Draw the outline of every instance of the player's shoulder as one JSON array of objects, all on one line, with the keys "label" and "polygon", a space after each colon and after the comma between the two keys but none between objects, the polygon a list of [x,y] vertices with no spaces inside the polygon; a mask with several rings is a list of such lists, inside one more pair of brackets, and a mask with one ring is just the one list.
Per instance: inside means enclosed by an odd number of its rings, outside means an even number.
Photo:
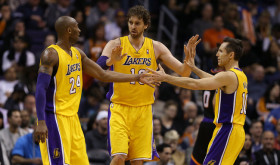
[{"label": "player's shoulder", "polygon": [[41,56],[42,57],[50,58],[54,58],[58,57],[58,52],[55,48],[51,47],[46,48],[42,53]]},{"label": "player's shoulder", "polygon": [[161,42],[154,40],[152,40],[152,42],[153,44],[159,46],[157,45],[163,44]]},{"label": "player's shoulder", "polygon": [[237,78],[236,74],[232,71],[230,70],[226,71],[222,71],[214,75],[214,77],[223,79],[224,80],[232,81],[233,80]]},{"label": "player's shoulder", "polygon": [[81,49],[75,46],[74,48],[81,54],[84,53]]},{"label": "player's shoulder", "polygon": [[57,55],[57,50],[53,47],[48,47],[42,52],[44,53],[48,53],[46,54],[52,53],[56,53]]},{"label": "player's shoulder", "polygon": [[116,46],[121,44],[121,40],[120,37],[109,41],[107,44],[108,45],[112,46]]},{"label": "player's shoulder", "polygon": [[86,56],[87,58],[87,56],[84,52],[84,51],[77,47],[73,47],[80,53],[82,61]]},{"label": "player's shoulder", "polygon": [[45,62],[49,64],[52,63],[54,64],[58,62],[59,58],[58,53],[56,49],[51,47],[49,47],[45,49],[41,54],[41,58],[40,58],[42,63],[46,63]]},{"label": "player's shoulder", "polygon": [[152,40],[153,46],[155,49],[160,49],[164,47],[166,47],[162,42],[154,40]]}]

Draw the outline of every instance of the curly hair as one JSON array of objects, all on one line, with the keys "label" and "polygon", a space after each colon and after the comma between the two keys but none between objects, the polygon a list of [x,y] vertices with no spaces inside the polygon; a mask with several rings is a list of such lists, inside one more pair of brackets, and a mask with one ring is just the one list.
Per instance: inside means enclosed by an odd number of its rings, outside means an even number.
[{"label": "curly hair", "polygon": [[129,9],[129,10],[127,15],[128,19],[133,16],[137,16],[139,19],[143,19],[144,24],[147,25],[148,25],[148,27],[150,26],[151,22],[151,18],[150,14],[148,10],[144,8],[144,6],[137,5]]}]

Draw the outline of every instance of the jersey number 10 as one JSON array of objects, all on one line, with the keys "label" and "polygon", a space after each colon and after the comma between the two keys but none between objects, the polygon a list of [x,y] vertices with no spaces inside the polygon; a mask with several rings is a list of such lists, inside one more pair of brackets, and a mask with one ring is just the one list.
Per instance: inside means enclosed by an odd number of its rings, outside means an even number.
[{"label": "jersey number 10", "polygon": [[244,114],[243,113],[246,115],[247,101],[248,95],[247,93],[246,95],[244,91],[242,94],[242,108],[240,114]]}]

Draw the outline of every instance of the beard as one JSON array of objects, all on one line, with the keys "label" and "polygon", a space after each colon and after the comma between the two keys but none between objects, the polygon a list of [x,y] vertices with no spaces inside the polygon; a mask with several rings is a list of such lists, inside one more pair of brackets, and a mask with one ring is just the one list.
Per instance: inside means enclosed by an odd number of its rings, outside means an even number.
[{"label": "beard", "polygon": [[130,35],[133,39],[137,39],[141,37],[143,33],[143,31],[141,32],[135,34],[135,33],[132,34],[131,32]]}]

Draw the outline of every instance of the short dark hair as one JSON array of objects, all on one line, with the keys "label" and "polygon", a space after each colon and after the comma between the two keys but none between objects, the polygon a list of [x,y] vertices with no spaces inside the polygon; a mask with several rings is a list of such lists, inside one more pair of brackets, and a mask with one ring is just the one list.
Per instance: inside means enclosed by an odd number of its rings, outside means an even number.
[{"label": "short dark hair", "polygon": [[165,150],[163,149],[168,147],[170,148],[172,147],[168,144],[164,143],[157,146],[157,152],[159,153],[161,153]]},{"label": "short dark hair", "polygon": [[151,18],[150,14],[148,10],[143,7],[145,6],[137,5],[129,9],[127,16],[128,19],[133,16],[137,16],[139,19],[143,19],[144,24],[147,25],[148,25],[148,27],[150,26],[151,22]]},{"label": "short dark hair", "polygon": [[242,41],[241,40],[228,37],[226,37],[225,39],[224,37],[223,43],[227,42],[228,43],[225,49],[226,49],[227,53],[234,52],[235,56],[234,57],[235,60],[239,61],[242,55],[243,49]]},{"label": "short dark hair", "polygon": [[10,118],[12,117],[13,112],[20,112],[20,110],[16,109],[11,109],[13,110],[9,110],[7,114],[7,117]]}]

